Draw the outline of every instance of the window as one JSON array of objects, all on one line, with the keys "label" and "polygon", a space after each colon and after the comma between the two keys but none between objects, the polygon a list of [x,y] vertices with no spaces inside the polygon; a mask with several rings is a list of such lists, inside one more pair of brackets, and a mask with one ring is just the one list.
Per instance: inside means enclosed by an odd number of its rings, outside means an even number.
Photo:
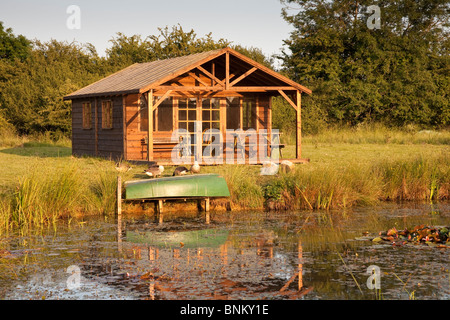
[{"label": "window", "polygon": [[229,129],[239,129],[240,127],[240,105],[241,99],[237,97],[227,97],[226,100],[226,117],[227,123],[226,128]]},{"label": "window", "polygon": [[210,99],[202,99],[202,131],[209,129],[220,129],[220,100],[214,98]]},{"label": "window", "polygon": [[112,101],[110,100],[106,101],[102,101],[102,128],[105,129],[111,129],[113,126],[113,118]]},{"label": "window", "polygon": [[168,97],[161,103],[155,111],[154,114],[154,119],[158,119],[156,125],[154,120],[154,130],[157,131],[172,131],[173,129],[173,99],[172,97]]},{"label": "window", "polygon": [[213,98],[209,99],[206,98],[202,100],[202,130],[203,134],[202,141],[202,154],[205,156],[216,156],[212,151],[212,154],[206,155],[204,151],[207,146],[213,147],[209,150],[214,150],[218,149],[220,145],[219,141],[215,141],[216,137],[212,134],[206,132],[210,129],[220,130],[220,99]]},{"label": "window", "polygon": [[197,98],[190,98],[188,99],[179,99],[178,104],[178,114],[179,112],[178,118],[179,122],[178,124],[180,129],[185,129],[194,134],[194,126],[197,119],[196,116]]},{"label": "window", "polygon": [[[167,132],[173,130],[173,98],[168,96],[153,112],[153,131],[163,131]],[[141,132],[148,131],[148,111],[147,100],[141,97],[139,110],[140,124],[139,129]],[[154,97],[154,104],[158,101],[159,97]]]},{"label": "window", "polygon": [[91,122],[92,124],[92,118],[91,103],[89,102],[85,102],[83,103],[82,104],[82,125],[83,129],[91,129],[92,127]]},{"label": "window", "polygon": [[190,137],[190,145],[191,149],[190,150],[191,154],[193,154],[195,149],[196,140],[195,127],[195,123],[197,119],[197,98],[190,98],[186,99],[178,99],[178,118],[179,122],[178,123],[179,129],[183,129],[187,130]]},{"label": "window", "polygon": [[148,131],[148,108],[147,101],[142,95],[140,99],[139,115],[140,119],[139,126],[139,131],[144,132]]},{"label": "window", "polygon": [[243,103],[243,129],[246,130],[252,128],[252,129],[256,129],[256,102],[254,98],[244,98]]}]

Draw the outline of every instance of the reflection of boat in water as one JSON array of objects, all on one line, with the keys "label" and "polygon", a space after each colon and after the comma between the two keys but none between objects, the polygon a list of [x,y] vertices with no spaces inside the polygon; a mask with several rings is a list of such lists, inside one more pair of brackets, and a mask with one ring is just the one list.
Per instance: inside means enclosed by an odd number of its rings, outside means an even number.
[{"label": "reflection of boat in water", "polygon": [[227,240],[229,231],[227,230],[210,228],[208,229],[192,230],[188,231],[168,232],[144,231],[126,231],[126,241],[129,242],[139,244],[145,244],[156,247],[175,248],[183,247],[188,248],[216,248],[224,244]]}]

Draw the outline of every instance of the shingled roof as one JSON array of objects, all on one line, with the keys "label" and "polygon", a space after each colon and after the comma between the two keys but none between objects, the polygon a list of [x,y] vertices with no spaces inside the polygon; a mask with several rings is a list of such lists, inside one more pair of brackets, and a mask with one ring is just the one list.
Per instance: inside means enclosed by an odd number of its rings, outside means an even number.
[{"label": "shingled roof", "polygon": [[[197,67],[223,54],[228,51],[239,56],[244,57],[235,51],[229,48],[224,48],[185,56],[143,63],[136,63],[126,68],[74,92],[64,97],[64,100],[70,100],[76,98],[122,94],[137,93],[154,84],[163,82],[168,80]],[[246,57],[246,61],[258,67],[263,71],[271,74],[304,92],[311,93],[310,90],[279,74],[261,65]]]}]

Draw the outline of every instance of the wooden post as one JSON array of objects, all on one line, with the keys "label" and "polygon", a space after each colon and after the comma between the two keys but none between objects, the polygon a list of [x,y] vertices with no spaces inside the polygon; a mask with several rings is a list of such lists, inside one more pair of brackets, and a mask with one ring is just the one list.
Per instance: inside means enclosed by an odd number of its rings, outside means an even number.
[{"label": "wooden post", "polygon": [[95,116],[95,121],[94,125],[95,129],[95,143],[94,141],[95,147],[95,155],[98,156],[98,98],[95,98],[95,108],[94,112]]},{"label": "wooden post", "polygon": [[230,61],[229,56],[230,58],[229,52],[226,52],[225,57],[226,55],[226,77],[225,86],[225,90],[227,90],[229,89],[230,71]]},{"label": "wooden post", "polygon": [[296,105],[297,109],[296,111],[297,116],[296,125],[296,157],[297,159],[301,159],[301,95],[300,91],[297,91]]},{"label": "wooden post", "polygon": [[[267,148],[268,146],[268,152],[269,158],[272,158],[272,145],[273,141],[272,132],[272,97],[268,97],[267,114],[267,120],[266,124],[268,133],[268,140],[269,142]],[[277,142],[280,143],[280,142],[281,141]]]},{"label": "wooden post", "polygon": [[161,225],[163,222],[163,200],[159,199],[158,202],[158,204],[157,213],[159,217],[158,222]]},{"label": "wooden post", "polygon": [[122,205],[121,207],[122,201],[122,185],[121,176],[119,175],[117,179],[117,234],[118,248],[119,252],[122,252]]},{"label": "wooden post", "polygon": [[215,79],[214,81],[215,73],[215,64],[216,63],[212,62],[212,73],[213,77],[211,77],[211,86],[214,86],[215,84]]},{"label": "wooden post", "polygon": [[300,291],[303,287],[303,279],[302,275],[303,271],[303,253],[301,240],[299,238],[298,243],[298,290]]},{"label": "wooden post", "polygon": [[153,90],[148,91],[148,129],[147,156],[147,160],[149,161],[153,161]]},{"label": "wooden post", "polygon": [[120,174],[117,178],[117,211],[118,217],[121,217],[122,209],[122,205],[121,207],[122,201],[122,184],[121,177]]},{"label": "wooden post", "polygon": [[243,98],[239,98],[239,110],[240,116],[239,114],[240,119],[240,121],[239,119],[240,125],[239,127],[242,131],[243,127]]},{"label": "wooden post", "polygon": [[123,114],[122,112],[123,120],[123,156],[124,160],[127,160],[127,128],[126,113],[127,115],[126,108],[126,95],[122,95],[122,104]]},{"label": "wooden post", "polygon": [[[223,163],[226,161],[226,153],[225,155],[226,149],[226,130],[227,120],[226,122],[227,116],[227,99],[219,99],[219,129],[221,134],[219,138],[220,140],[220,151],[222,155],[222,159]],[[215,156],[217,157],[217,153]]]},{"label": "wooden post", "polygon": [[205,214],[206,224],[210,224],[210,211],[209,213],[210,205],[210,200],[211,199],[207,198],[205,200],[205,212],[206,212]]},{"label": "wooden post", "polygon": [[195,146],[194,150],[195,152],[194,156],[194,160],[199,162],[201,164],[203,160],[202,157],[203,152],[202,151],[203,140],[202,125],[202,107],[203,101],[200,95],[196,97],[197,101],[196,112],[196,120],[194,128],[195,138]]}]

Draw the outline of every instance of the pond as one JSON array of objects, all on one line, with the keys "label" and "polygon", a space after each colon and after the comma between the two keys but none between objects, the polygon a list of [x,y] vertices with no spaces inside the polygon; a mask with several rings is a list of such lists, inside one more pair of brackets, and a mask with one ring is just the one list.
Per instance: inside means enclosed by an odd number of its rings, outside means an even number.
[{"label": "pond", "polygon": [[380,232],[394,227],[399,230],[423,224],[429,226],[450,226],[450,203],[435,204],[386,204],[379,207],[327,212],[237,212],[213,214],[211,223],[207,226],[201,216],[186,216],[167,219],[161,226],[150,216],[131,217],[123,216],[119,224],[113,217],[94,217],[77,220],[64,221],[47,229],[25,234],[10,235],[0,240],[0,298],[8,300],[25,299],[128,299],[132,300],[249,299],[289,300],[294,299],[358,300],[393,299],[450,300],[449,248],[418,244],[403,243],[394,245],[389,241],[374,242],[370,240]]}]

